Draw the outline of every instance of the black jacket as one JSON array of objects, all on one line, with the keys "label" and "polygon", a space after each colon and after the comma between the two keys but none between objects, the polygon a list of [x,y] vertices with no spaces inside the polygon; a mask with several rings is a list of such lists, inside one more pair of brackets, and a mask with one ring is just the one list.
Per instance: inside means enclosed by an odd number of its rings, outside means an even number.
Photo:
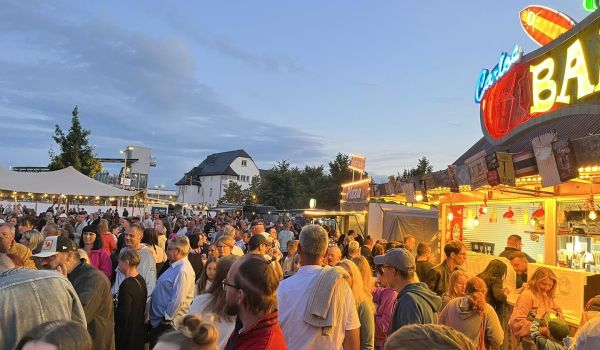
[{"label": "black jacket", "polygon": [[106,276],[101,271],[82,261],[69,273],[68,278],[71,282],[82,304],[86,318],[88,331],[93,341],[96,350],[115,350],[114,331],[114,315],[112,297],[110,283]]}]

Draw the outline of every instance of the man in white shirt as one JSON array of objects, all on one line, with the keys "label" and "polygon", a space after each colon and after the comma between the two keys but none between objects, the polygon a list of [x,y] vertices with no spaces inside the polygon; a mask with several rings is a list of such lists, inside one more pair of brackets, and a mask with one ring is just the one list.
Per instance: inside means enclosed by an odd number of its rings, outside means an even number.
[{"label": "man in white shirt", "polygon": [[279,321],[286,340],[288,349],[339,349],[350,350],[359,349],[359,336],[360,323],[352,292],[348,285],[344,284],[344,298],[334,299],[330,309],[334,310],[332,328],[329,335],[323,335],[323,329],[310,325],[304,321],[304,316],[311,293],[322,270],[322,261],[326,254],[328,245],[328,233],[319,225],[307,225],[301,230],[298,251],[301,266],[297,273],[281,282],[278,291]]}]

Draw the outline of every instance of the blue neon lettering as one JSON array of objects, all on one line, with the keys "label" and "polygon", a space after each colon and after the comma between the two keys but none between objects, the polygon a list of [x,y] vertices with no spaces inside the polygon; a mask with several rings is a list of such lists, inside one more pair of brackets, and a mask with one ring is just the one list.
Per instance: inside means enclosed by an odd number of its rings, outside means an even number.
[{"label": "blue neon lettering", "polygon": [[511,69],[512,65],[516,63],[521,59],[523,52],[521,48],[516,44],[510,56],[507,52],[502,52],[497,65],[490,71],[487,69],[483,69],[480,73],[477,81],[474,98],[476,103],[480,103],[486,91],[490,88],[504,75]]}]

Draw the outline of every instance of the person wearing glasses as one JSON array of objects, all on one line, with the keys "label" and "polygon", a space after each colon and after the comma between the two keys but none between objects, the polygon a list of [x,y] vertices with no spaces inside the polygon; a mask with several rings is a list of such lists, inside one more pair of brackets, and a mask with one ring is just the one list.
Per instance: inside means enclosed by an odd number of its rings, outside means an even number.
[{"label": "person wearing glasses", "polygon": [[195,283],[195,274],[192,266],[187,257],[189,253],[190,249],[189,239],[185,236],[169,239],[166,252],[167,256],[171,266],[160,276],[152,293],[150,304],[150,323],[152,327],[150,338],[150,344],[152,348],[155,345],[159,337],[166,332],[174,329],[174,325],[177,320],[187,314],[190,305],[194,297]]},{"label": "person wearing glasses", "polygon": [[440,296],[447,292],[447,288],[450,276],[452,272],[461,268],[466,259],[466,247],[462,242],[454,240],[447,243],[444,248],[444,252],[447,258],[441,263],[432,268],[427,272],[425,282],[430,289]]},{"label": "person wearing glasses", "polygon": [[425,283],[419,282],[416,276],[416,264],[414,256],[407,249],[401,248],[395,248],[388,251],[385,255],[381,255],[374,257],[374,264],[382,266],[384,279],[389,281],[389,286],[398,292],[398,296],[396,302],[388,331],[388,336],[401,327],[410,324],[433,324],[437,323],[437,313],[441,307],[441,297],[437,295],[429,289]]}]

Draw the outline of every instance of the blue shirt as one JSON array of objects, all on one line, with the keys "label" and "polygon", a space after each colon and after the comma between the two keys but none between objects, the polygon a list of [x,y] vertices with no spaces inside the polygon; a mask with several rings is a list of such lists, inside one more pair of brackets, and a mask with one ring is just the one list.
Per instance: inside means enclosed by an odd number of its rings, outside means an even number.
[{"label": "blue shirt", "polygon": [[294,233],[290,231],[286,230],[283,230],[278,233],[278,239],[280,243],[280,248],[281,252],[287,252],[287,242],[294,239]]},{"label": "blue shirt", "polygon": [[168,270],[163,273],[158,280],[151,297],[150,320],[152,327],[157,327],[163,319],[172,323],[177,318],[186,315],[194,296],[195,280],[195,274],[193,268],[188,259],[184,258],[172,263]]}]

